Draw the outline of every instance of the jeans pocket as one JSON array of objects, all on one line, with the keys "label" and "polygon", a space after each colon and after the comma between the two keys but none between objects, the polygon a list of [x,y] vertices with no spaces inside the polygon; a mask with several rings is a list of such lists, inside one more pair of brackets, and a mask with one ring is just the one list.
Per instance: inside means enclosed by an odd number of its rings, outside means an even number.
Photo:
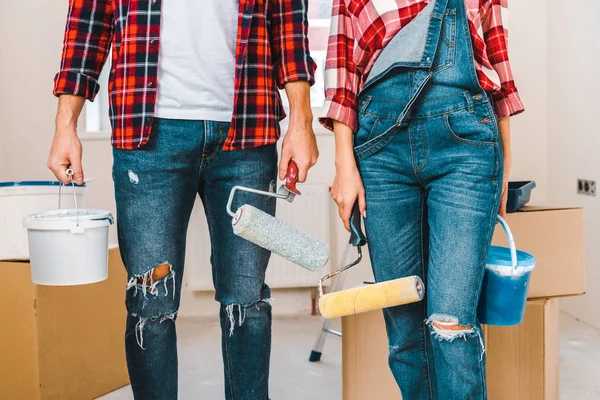
[{"label": "jeans pocket", "polygon": [[373,115],[369,114],[359,115],[358,120],[358,129],[354,136],[353,142],[355,147],[361,146],[363,144],[369,141],[372,137],[372,132],[377,126],[379,122],[379,118]]},{"label": "jeans pocket", "polygon": [[488,116],[486,112],[478,112],[470,113],[467,109],[448,114],[442,115],[445,130],[450,137],[456,142],[473,146],[486,147],[497,145],[498,128],[496,124],[495,119]]},{"label": "jeans pocket", "polygon": [[354,147],[355,149],[364,147],[370,143],[377,140],[381,136],[385,134],[396,125],[397,118],[379,116],[372,114],[365,114],[359,117],[359,128],[354,137]]}]

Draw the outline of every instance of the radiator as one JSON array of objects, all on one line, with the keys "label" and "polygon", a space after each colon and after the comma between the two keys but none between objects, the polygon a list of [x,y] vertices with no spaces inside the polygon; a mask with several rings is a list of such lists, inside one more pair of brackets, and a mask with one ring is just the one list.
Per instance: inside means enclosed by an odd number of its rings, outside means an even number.
[{"label": "radiator", "polygon": [[[329,193],[326,185],[314,185],[305,184],[299,185],[302,195],[296,197],[293,203],[277,199],[277,218],[289,223],[301,230],[305,231],[325,242],[330,244],[329,219]],[[191,218],[187,237],[186,268],[184,284],[188,290],[197,291],[213,290],[212,275],[210,260],[211,249],[209,235],[203,208],[201,201],[197,199]],[[328,273],[330,268],[328,263],[321,271],[315,272],[308,271],[278,256],[273,253],[267,270],[266,283],[273,288],[314,287],[322,276]]]}]

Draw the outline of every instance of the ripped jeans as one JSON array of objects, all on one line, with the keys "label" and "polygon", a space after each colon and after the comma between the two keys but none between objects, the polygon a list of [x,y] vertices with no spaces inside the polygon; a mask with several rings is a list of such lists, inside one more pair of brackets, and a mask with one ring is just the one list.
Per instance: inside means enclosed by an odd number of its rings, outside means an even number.
[{"label": "ripped jeans", "polygon": [[[231,218],[225,210],[231,187],[238,185],[267,190],[271,181],[277,178],[277,151],[274,145],[235,151],[221,151],[229,129],[229,123],[206,121],[172,120],[156,118],[149,143],[139,150],[114,150],[113,176],[117,206],[118,234],[122,257],[129,276],[126,294],[127,317],[125,340],[128,370],[135,399],[147,400],[177,400],[178,379],[176,321],[182,287],[187,229],[195,199],[198,194],[203,203],[211,239],[211,263],[217,301],[221,304],[220,315],[226,399],[267,400],[271,336],[271,322],[270,289],[264,282],[270,252],[232,234]],[[275,214],[275,199],[238,191],[233,206],[234,210],[242,204],[250,204],[270,214]]]}]

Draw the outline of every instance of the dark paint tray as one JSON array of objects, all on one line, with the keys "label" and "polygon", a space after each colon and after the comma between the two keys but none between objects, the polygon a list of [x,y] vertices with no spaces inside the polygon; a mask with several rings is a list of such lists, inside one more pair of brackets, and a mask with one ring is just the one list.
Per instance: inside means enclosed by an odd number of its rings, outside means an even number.
[{"label": "dark paint tray", "polygon": [[513,182],[509,182],[508,193],[507,208],[507,212],[510,213],[516,212],[529,202],[532,190],[536,187],[535,181],[515,181]]}]

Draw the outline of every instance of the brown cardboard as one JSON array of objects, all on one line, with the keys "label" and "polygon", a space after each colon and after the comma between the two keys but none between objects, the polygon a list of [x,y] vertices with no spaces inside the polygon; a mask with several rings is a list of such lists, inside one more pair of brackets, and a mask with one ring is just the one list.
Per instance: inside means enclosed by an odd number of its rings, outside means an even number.
[{"label": "brown cardboard", "polygon": [[[487,376],[489,400],[558,400],[558,307],[556,299],[528,301],[524,324],[514,327],[484,327],[487,350]],[[400,393],[387,363],[388,347],[383,317],[381,311],[376,311],[342,318],[343,363],[343,400],[401,399]]]},{"label": "brown cardboard", "polygon": [[484,329],[487,352],[488,396],[489,400],[503,400],[507,399],[516,400],[559,400],[558,383],[559,374],[558,355],[559,312],[557,298],[528,301],[524,323],[514,327],[495,327],[489,326]]},{"label": "brown cardboard", "polygon": [[[532,274],[528,295],[528,299],[578,295],[584,294],[586,289],[585,282],[586,277],[585,252],[584,209],[574,208],[549,208],[528,206],[516,213],[507,214],[506,219],[512,231],[518,249],[531,253],[536,257],[537,264]],[[498,224],[492,241],[493,245],[508,246],[505,233]]]},{"label": "brown cardboard", "polygon": [[388,344],[382,312],[375,311],[342,318],[342,370],[343,400],[401,399],[400,391],[388,366]]},{"label": "brown cardboard", "polygon": [[57,287],[35,285],[31,282],[29,262],[0,262],[0,321],[4,321],[0,343],[0,399],[22,400],[73,399],[93,399],[128,384],[124,350],[124,326],[126,314],[124,299],[126,274],[117,248],[109,252],[109,277],[106,281],[90,285]]}]

